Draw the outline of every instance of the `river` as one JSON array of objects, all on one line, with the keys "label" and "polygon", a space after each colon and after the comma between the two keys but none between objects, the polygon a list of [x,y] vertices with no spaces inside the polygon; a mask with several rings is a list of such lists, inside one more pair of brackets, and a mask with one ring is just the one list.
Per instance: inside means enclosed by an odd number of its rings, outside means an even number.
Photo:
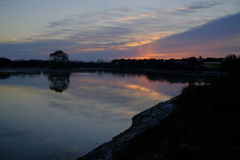
[{"label": "river", "polygon": [[42,71],[20,72],[8,72],[0,73],[0,159],[19,160],[17,159],[32,160],[52,160],[56,159],[67,160],[72,160],[82,156],[103,143],[109,141],[115,136],[127,129],[131,124],[131,118],[135,115],[159,103],[170,99],[180,94],[182,88],[190,84],[202,84],[203,80],[198,77],[189,77],[154,74],[150,73],[126,71],[93,71],[83,71],[75,73],[67,73]]}]

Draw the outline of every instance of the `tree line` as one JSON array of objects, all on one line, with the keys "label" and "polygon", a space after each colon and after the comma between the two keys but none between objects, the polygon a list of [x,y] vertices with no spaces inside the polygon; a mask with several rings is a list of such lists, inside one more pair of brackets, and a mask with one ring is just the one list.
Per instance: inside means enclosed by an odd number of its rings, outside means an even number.
[{"label": "tree line", "polygon": [[40,60],[36,59],[26,60],[12,60],[4,57],[0,58],[0,67],[4,68],[5,67],[47,67],[53,69],[60,69],[83,68],[108,68],[141,69],[147,68],[154,69],[158,69],[181,70],[204,70],[204,65],[203,67],[204,62],[222,62],[221,71],[227,71],[231,70],[232,71],[236,70],[240,71],[240,56],[236,56],[235,54],[229,54],[225,57],[221,58],[214,58],[210,57],[204,58],[200,56],[198,57],[188,57],[180,59],[135,59],[114,59],[109,62],[103,60],[91,61],[69,60],[69,56],[65,53],[60,50],[50,54],[48,60]]}]

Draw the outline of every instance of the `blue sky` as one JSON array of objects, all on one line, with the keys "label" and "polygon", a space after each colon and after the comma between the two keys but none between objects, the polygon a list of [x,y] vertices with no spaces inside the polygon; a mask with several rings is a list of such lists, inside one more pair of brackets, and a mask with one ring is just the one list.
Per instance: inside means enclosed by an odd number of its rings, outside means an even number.
[{"label": "blue sky", "polygon": [[178,58],[194,56],[213,57],[223,57],[230,53],[233,54],[240,54],[240,0],[168,0],[123,0],[119,1],[105,0],[43,0],[39,1],[35,0],[0,0],[0,57],[30,59],[48,59],[49,54],[57,50],[62,50],[69,55],[71,60],[83,60],[85,61],[102,59],[107,61],[117,58],[147,58],[151,57],[160,58]]}]

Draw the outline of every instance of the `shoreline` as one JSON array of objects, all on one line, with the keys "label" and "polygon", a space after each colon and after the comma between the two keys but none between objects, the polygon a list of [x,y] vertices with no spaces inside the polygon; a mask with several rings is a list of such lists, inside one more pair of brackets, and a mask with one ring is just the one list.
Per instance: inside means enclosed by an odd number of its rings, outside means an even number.
[{"label": "shoreline", "polygon": [[141,71],[149,73],[163,74],[167,74],[189,76],[204,76],[208,75],[213,76],[218,76],[227,77],[229,73],[225,72],[212,72],[201,70],[168,70],[148,69],[128,68],[73,68],[69,70],[62,70],[50,69],[46,67],[7,67],[5,68],[0,68],[0,73],[4,73],[23,72],[63,72],[76,73],[74,72],[85,71],[101,70],[105,71],[107,70],[126,71]]},{"label": "shoreline", "polygon": [[135,136],[136,135],[145,131],[151,127],[152,127],[158,124],[166,117],[172,112],[173,108],[175,108],[174,100],[177,98],[175,97],[171,99],[164,102],[162,102],[136,115],[132,118],[132,125],[127,129],[123,132],[116,136],[112,138],[112,140],[103,144],[91,151],[85,155],[77,159],[78,160],[111,160],[114,153],[118,151],[121,151],[125,149],[125,143],[130,140],[134,138]]}]

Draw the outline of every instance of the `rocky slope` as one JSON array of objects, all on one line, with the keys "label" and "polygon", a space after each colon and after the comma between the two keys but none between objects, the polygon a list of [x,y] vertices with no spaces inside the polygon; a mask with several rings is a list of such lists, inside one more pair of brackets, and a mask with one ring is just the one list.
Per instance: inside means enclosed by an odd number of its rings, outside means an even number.
[{"label": "rocky slope", "polygon": [[133,138],[134,138],[135,135],[144,131],[150,127],[151,127],[157,124],[164,118],[169,115],[169,114],[175,106],[173,102],[175,99],[174,97],[173,99],[160,103],[138,114],[132,118],[132,123],[131,127],[126,130],[122,133],[113,138],[112,140],[102,145],[90,152],[84,156],[77,159],[78,160],[111,160],[114,152],[123,150],[125,146],[125,142]]}]

